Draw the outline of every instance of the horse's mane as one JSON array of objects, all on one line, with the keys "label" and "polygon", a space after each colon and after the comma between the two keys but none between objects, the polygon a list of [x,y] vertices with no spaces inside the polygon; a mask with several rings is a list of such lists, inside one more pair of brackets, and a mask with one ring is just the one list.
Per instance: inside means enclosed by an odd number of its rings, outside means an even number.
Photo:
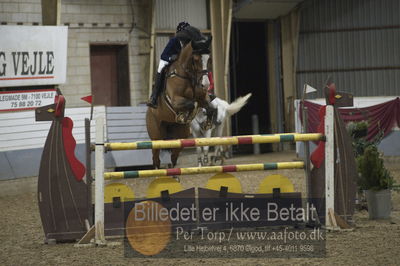
[{"label": "horse's mane", "polygon": [[186,65],[191,56],[193,51],[192,46],[190,41],[189,43],[184,46],[181,50],[181,51],[178,56],[178,60],[177,60],[182,66],[186,67]]}]

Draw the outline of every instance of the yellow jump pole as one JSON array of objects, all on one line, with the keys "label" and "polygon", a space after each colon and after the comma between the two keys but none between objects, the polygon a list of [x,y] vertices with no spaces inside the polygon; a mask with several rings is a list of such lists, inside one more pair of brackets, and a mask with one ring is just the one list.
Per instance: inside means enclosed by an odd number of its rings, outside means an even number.
[{"label": "yellow jump pole", "polygon": [[288,169],[304,169],[304,162],[278,162],[276,163],[270,163],[248,164],[231,165],[223,166],[194,167],[190,168],[176,168],[168,169],[146,170],[129,171],[119,172],[108,172],[104,173],[104,179],[113,179],[136,178],[151,177],[166,176],[189,175],[212,173],[232,172],[255,171],[273,170]]},{"label": "yellow jump pole", "polygon": [[204,146],[227,145],[252,144],[263,143],[295,142],[300,141],[315,141],[324,140],[325,137],[321,134],[317,133],[287,133],[283,134],[256,135],[244,136],[222,137],[188,139],[147,141],[126,143],[104,143],[106,150],[125,150],[148,149],[161,149],[178,148],[193,147]]}]

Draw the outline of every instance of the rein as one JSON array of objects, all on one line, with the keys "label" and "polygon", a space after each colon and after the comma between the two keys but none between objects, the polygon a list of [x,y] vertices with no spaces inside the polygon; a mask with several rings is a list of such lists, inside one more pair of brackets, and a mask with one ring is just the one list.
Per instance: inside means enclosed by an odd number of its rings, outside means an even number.
[{"label": "rein", "polygon": [[187,124],[191,122],[195,117],[198,111],[198,107],[199,109],[197,102],[195,102],[195,107],[191,113],[190,114],[188,110],[186,114],[183,112],[181,112],[177,113],[174,109],[170,98],[166,92],[162,94],[164,95],[163,96],[164,100],[169,110],[173,113],[175,117],[175,121],[179,124]]}]

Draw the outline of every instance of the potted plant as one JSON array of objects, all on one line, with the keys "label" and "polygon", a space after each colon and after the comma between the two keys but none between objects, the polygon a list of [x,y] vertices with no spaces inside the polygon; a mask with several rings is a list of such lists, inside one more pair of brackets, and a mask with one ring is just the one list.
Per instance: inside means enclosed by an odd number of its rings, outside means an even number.
[{"label": "potted plant", "polygon": [[352,138],[352,143],[354,151],[355,156],[356,158],[363,154],[366,147],[370,146],[371,145],[377,145],[381,140],[380,136],[378,136],[372,141],[368,141],[367,142],[366,137],[368,133],[368,122],[364,120],[356,122],[349,122],[347,126],[347,130],[349,134]]},{"label": "potted plant", "polygon": [[368,210],[370,219],[386,219],[390,217],[391,209],[391,189],[393,186],[393,178],[385,167],[383,160],[378,150],[376,145],[368,145],[365,149],[362,155],[358,156],[357,160],[359,176],[358,184],[361,190],[364,190],[367,201]]},{"label": "potted plant", "polygon": [[352,137],[356,139],[362,138],[367,136],[368,132],[368,126],[369,126],[367,121],[363,120],[354,124],[354,127],[352,131]]}]

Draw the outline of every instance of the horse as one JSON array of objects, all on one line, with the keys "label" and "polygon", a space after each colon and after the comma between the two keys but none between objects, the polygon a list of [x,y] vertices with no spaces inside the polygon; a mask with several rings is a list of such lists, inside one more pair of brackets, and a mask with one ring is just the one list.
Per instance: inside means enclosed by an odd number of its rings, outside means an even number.
[{"label": "horse", "polygon": [[[202,52],[207,51],[212,39],[209,38],[204,41],[196,42],[192,41],[183,47],[176,61],[166,67],[164,85],[164,89],[158,100],[158,108],[148,108],[146,114],[146,124],[148,133],[151,140],[180,139],[185,139],[189,137],[190,133],[190,124],[200,107],[206,108],[210,100],[207,91],[209,84],[207,65],[210,55]],[[156,169],[160,168],[160,149],[153,149],[152,152],[153,165]],[[183,148],[175,148],[171,150],[171,162],[173,168],[176,165],[179,154]]]},{"label": "horse", "polygon": [[[216,115],[211,123],[211,127],[208,126],[207,115],[207,111],[202,108],[191,122],[191,128],[193,137],[196,138],[204,137],[207,138],[211,137],[213,129],[214,131],[214,136],[218,137],[222,136],[225,120],[229,117],[240,111],[242,107],[246,104],[248,100],[251,96],[251,92],[243,97],[240,97],[230,104],[227,102],[217,97],[213,101],[217,107]],[[209,162],[208,157],[209,146],[204,146],[202,147],[196,147],[198,159],[198,163],[199,167],[201,166],[208,165]],[[219,145],[215,147],[214,155],[211,163],[215,164],[218,158],[222,159],[220,160],[223,165],[222,146]],[[204,153],[202,157],[202,152]]]}]

